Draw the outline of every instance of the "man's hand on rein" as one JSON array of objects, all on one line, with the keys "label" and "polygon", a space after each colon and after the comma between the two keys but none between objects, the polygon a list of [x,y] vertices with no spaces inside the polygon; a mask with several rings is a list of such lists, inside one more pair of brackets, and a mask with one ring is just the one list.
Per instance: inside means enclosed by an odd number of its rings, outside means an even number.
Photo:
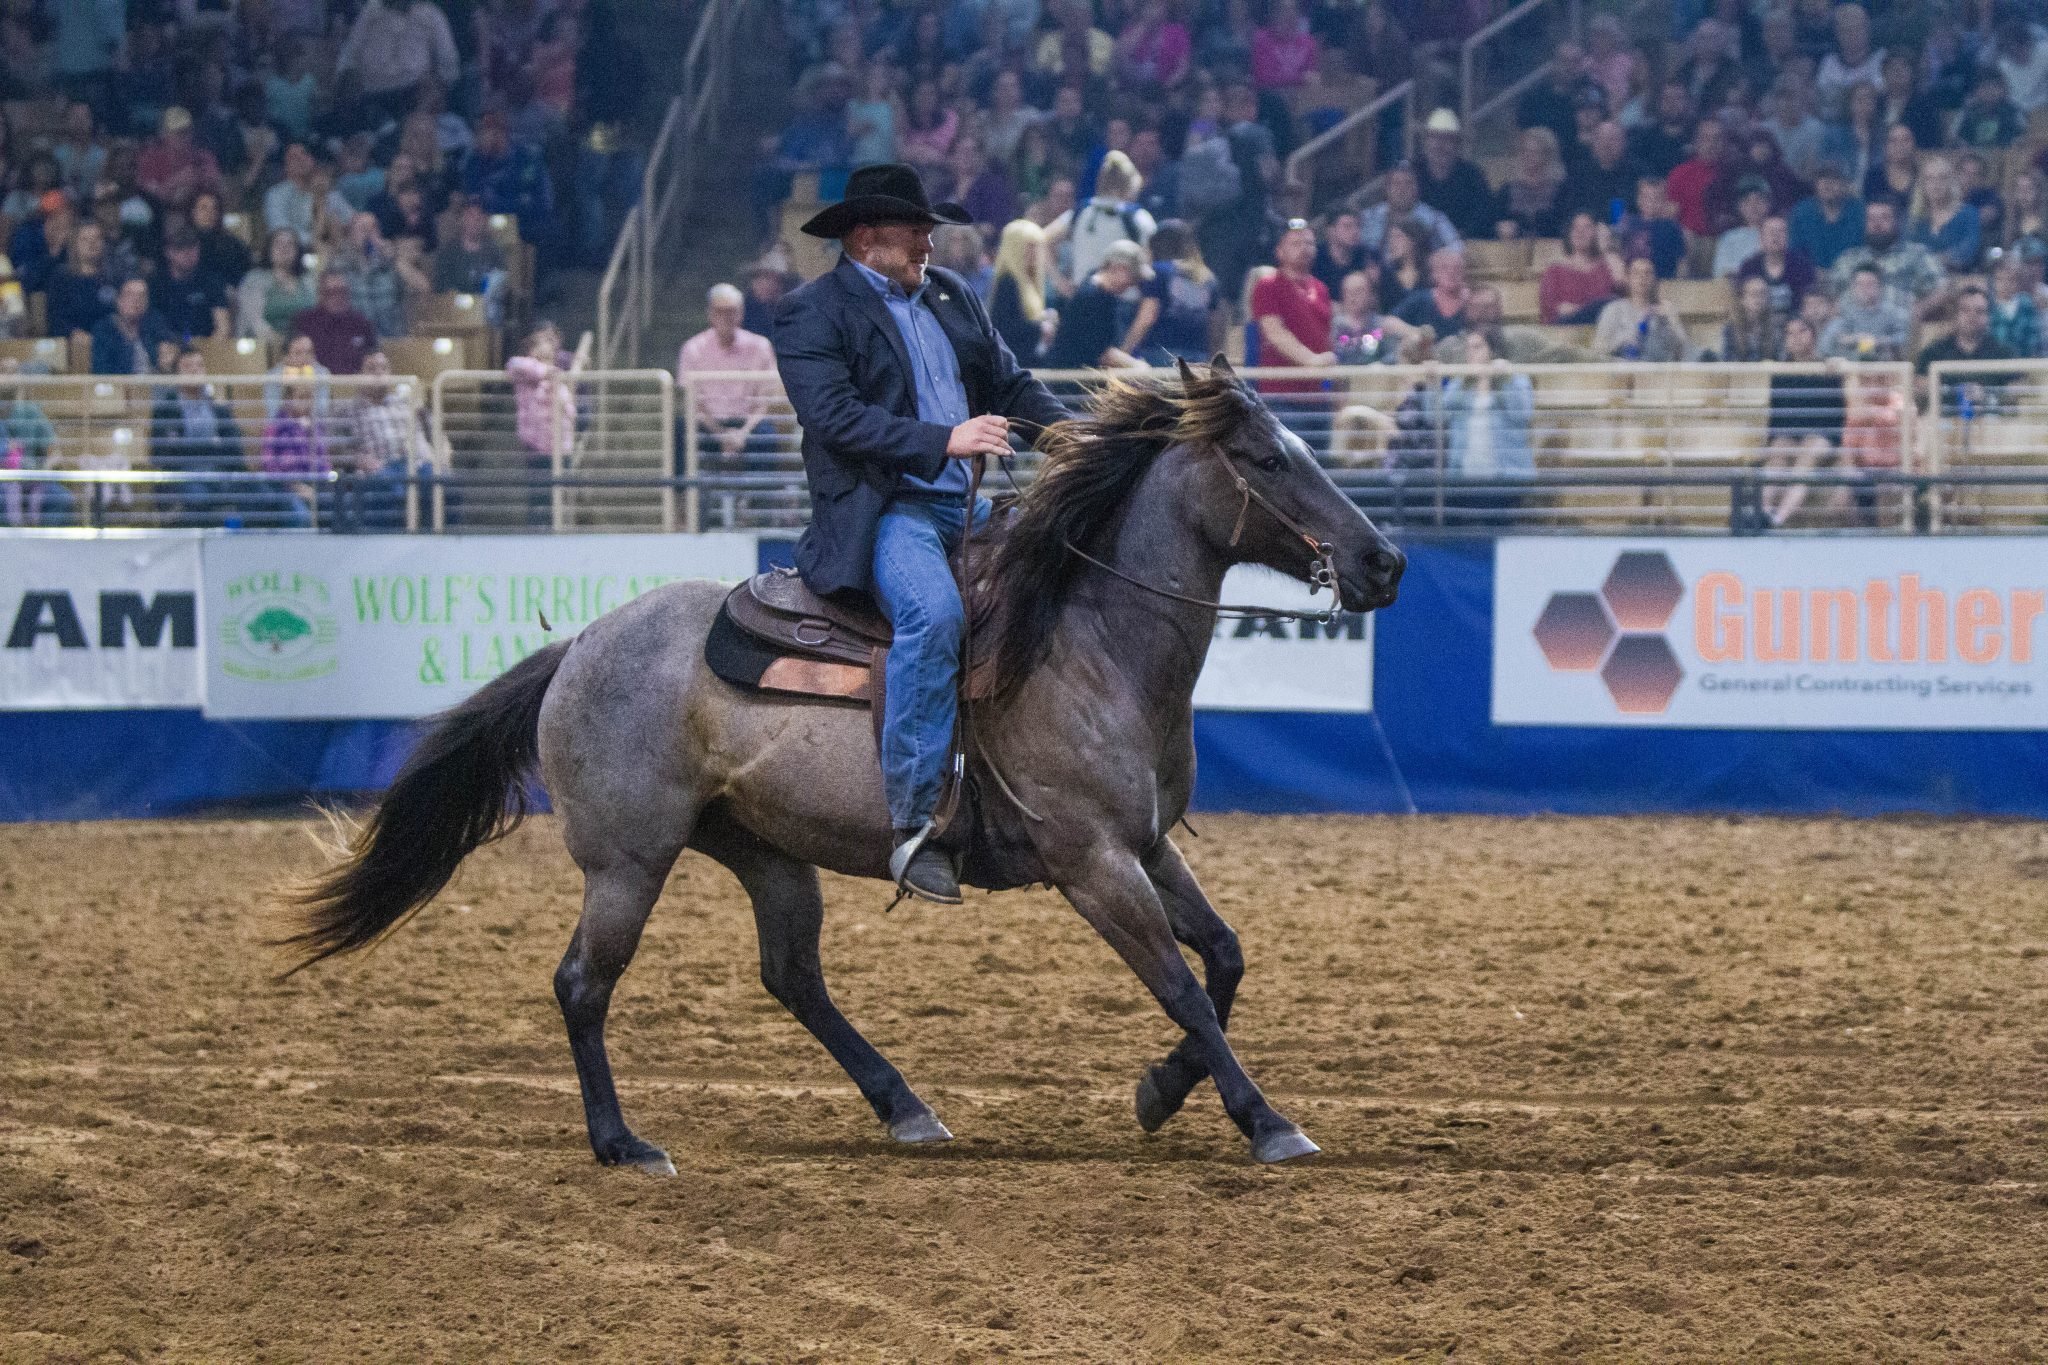
[{"label": "man's hand on rein", "polygon": [[1000,416],[987,415],[972,418],[952,429],[946,451],[949,458],[965,459],[980,455],[1002,456],[1011,452],[1007,436],[1009,425],[1008,420]]}]

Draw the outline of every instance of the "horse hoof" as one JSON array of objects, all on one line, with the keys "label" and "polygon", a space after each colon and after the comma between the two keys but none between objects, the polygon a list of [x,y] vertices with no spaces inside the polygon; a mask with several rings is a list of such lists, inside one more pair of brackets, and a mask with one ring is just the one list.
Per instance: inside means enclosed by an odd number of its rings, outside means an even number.
[{"label": "horse hoof", "polygon": [[1180,1103],[1170,1101],[1159,1087],[1154,1070],[1148,1069],[1138,1082],[1136,1094],[1136,1116],[1141,1129],[1147,1133],[1156,1132],[1180,1110]]},{"label": "horse hoof", "polygon": [[637,1138],[633,1138],[612,1151],[600,1155],[599,1159],[605,1165],[635,1169],[651,1175],[671,1177],[677,1175],[676,1168],[664,1150]]},{"label": "horse hoof", "polygon": [[1274,1164],[1317,1154],[1322,1150],[1297,1127],[1291,1127],[1258,1137],[1253,1144],[1253,1160],[1263,1164]]},{"label": "horse hoof", "polygon": [[892,1138],[900,1143],[919,1144],[953,1141],[955,1135],[928,1109],[919,1113],[891,1123],[889,1129]]}]

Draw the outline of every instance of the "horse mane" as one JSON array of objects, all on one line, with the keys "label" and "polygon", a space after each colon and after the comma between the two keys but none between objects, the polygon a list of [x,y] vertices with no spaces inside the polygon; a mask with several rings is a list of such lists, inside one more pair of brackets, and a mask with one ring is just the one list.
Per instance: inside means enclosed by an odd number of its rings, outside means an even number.
[{"label": "horse mane", "polygon": [[1048,427],[1038,444],[1044,460],[1036,480],[1018,496],[1009,518],[994,538],[980,578],[988,613],[994,691],[1000,695],[1015,686],[1042,657],[1081,561],[1067,550],[1069,545],[1106,557],[1105,537],[1134,489],[1161,453],[1175,445],[1214,445],[1226,441],[1261,409],[1257,398],[1227,369],[1198,380],[1187,374],[1179,390],[1157,380],[1110,377],[1092,393],[1088,413]]}]

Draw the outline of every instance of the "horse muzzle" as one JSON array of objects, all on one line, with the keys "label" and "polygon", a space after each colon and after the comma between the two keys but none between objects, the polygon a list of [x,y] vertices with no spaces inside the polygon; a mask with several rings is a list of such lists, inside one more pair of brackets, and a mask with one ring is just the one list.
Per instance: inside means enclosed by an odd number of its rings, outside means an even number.
[{"label": "horse muzzle", "polygon": [[1341,578],[1341,598],[1344,608],[1349,611],[1368,612],[1391,605],[1397,599],[1399,584],[1408,563],[1405,554],[1391,543],[1383,542],[1368,549]]}]

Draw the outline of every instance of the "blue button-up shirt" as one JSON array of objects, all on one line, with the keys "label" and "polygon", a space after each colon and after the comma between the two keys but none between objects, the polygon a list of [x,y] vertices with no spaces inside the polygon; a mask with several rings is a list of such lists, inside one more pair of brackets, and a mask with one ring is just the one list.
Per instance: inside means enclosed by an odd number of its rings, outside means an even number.
[{"label": "blue button-up shirt", "polygon": [[[968,420],[971,415],[958,361],[949,338],[930,309],[922,304],[923,296],[933,286],[929,280],[913,294],[899,284],[855,260],[856,269],[882,297],[910,357],[920,421],[951,428]],[[907,491],[964,496],[968,486],[968,472],[964,462],[950,459],[936,481],[928,481],[906,474],[902,480]]]}]

